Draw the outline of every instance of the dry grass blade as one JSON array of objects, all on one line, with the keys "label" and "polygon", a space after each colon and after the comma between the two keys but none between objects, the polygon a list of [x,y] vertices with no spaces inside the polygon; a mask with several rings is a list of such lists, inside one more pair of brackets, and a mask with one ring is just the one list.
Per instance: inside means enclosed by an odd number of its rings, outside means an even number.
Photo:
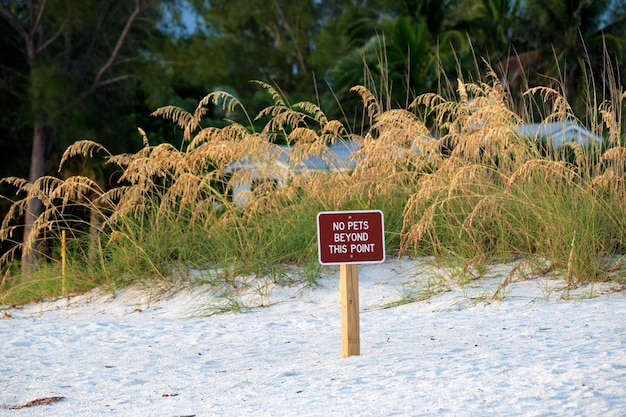
[{"label": "dry grass blade", "polygon": [[23,199],[15,202],[10,206],[6,213],[1,225],[0,232],[0,240],[5,240],[12,237],[14,231],[19,228],[21,229],[21,226],[12,225],[25,213],[27,200]]},{"label": "dry grass blade", "polygon": [[497,193],[492,195],[489,195],[479,201],[474,208],[463,224],[464,229],[470,229],[473,224],[476,220],[482,216],[487,216],[491,213],[497,210],[498,204],[500,197]]},{"label": "dry grass blade", "polygon": [[7,177],[0,180],[0,182],[5,183],[16,188],[17,188],[17,193],[23,192],[27,190],[27,187],[29,183],[29,181],[25,179],[17,177]]},{"label": "dry grass blade", "polygon": [[[287,135],[288,130],[304,125],[306,126],[306,115],[298,111],[282,106],[271,106],[266,109],[268,114],[272,116],[268,123],[267,123],[261,132],[271,140],[274,140],[278,134]],[[260,116],[264,114],[263,110],[259,115]]]},{"label": "dry grass blade", "polygon": [[424,106],[428,109],[433,109],[438,105],[447,101],[446,99],[439,94],[433,93],[424,93],[415,98],[412,102],[407,108],[412,109],[419,107],[420,105]]},{"label": "dry grass blade", "polygon": [[347,134],[346,130],[344,126],[340,121],[336,120],[332,120],[322,126],[322,136],[324,140],[330,143],[334,143],[335,141],[345,137]]},{"label": "dry grass blade", "polygon": [[[189,130],[190,134],[200,128],[202,119],[208,112],[206,106],[213,105],[218,106],[228,114],[233,112],[239,108],[244,115],[250,126],[254,126],[251,119],[245,108],[237,98],[228,92],[220,91],[216,91],[205,96],[198,104],[194,113]],[[185,139],[189,140],[191,135],[189,137],[185,137]]]},{"label": "dry grass blade", "polygon": [[514,184],[519,181],[527,181],[539,173],[543,173],[553,177],[563,178],[568,177],[571,172],[564,161],[555,161],[549,160],[533,159],[525,163],[514,172],[507,181],[506,187],[508,189]]},{"label": "dry grass blade", "polygon": [[74,143],[67,148],[63,154],[60,161],[58,170],[60,171],[65,162],[70,158],[79,155],[90,158],[92,158],[95,152],[99,151],[103,151],[107,156],[111,156],[110,152],[106,148],[100,144],[96,142],[88,140],[83,140]]},{"label": "dry grass blade", "polygon": [[472,189],[472,186],[478,184],[482,184],[485,179],[485,166],[478,164],[470,164],[461,167],[454,173],[447,187],[448,198],[451,198],[455,192],[459,191],[465,193]]},{"label": "dry grass blade", "polygon": [[[388,133],[388,130],[396,130],[400,131],[404,130],[408,131],[406,135],[415,137],[424,136],[429,134],[429,129],[414,113],[401,109],[393,109],[380,114],[372,128],[377,131],[379,135],[382,134]],[[412,141],[410,139],[405,145],[410,145]],[[388,136],[392,136],[392,134],[388,134]]]},{"label": "dry grass blade", "polygon": [[296,145],[303,143],[310,144],[320,141],[320,135],[312,129],[307,128],[303,127],[296,127],[287,137],[289,143],[296,143]]},{"label": "dry grass blade", "polygon": [[207,106],[211,104],[217,105],[227,112],[231,112],[235,111],[237,107],[242,107],[241,103],[236,97],[231,94],[227,92],[221,91],[217,91],[209,94],[200,100],[196,108],[195,115],[195,122],[199,123],[203,115],[202,110]]},{"label": "dry grass blade", "polygon": [[261,86],[264,90],[270,94],[272,99],[276,105],[281,106],[287,106],[287,103],[288,104],[284,98],[284,95],[282,94],[275,88],[269,84],[261,81],[255,81],[253,82]]},{"label": "dry grass blade", "polygon": [[492,296],[492,299],[498,299],[501,297],[501,293],[503,289],[507,287],[512,281],[515,275],[521,267],[525,262],[525,261],[519,263],[514,267],[512,269],[507,275],[503,281],[498,285],[498,287]]},{"label": "dry grass blade", "polygon": [[576,118],[570,105],[565,96],[553,88],[542,86],[538,86],[527,90],[524,94],[524,96],[530,96],[535,94],[539,94],[544,103],[552,103],[552,110],[545,122],[556,121],[563,121]]},{"label": "dry grass blade", "polygon": [[589,191],[595,191],[610,192],[619,197],[622,201],[626,200],[626,179],[623,174],[618,174],[615,169],[609,167],[602,174],[595,177],[593,179],[589,184]]},{"label": "dry grass blade", "polygon": [[117,222],[123,219],[126,215],[131,214],[137,215],[148,208],[150,201],[145,192],[145,187],[141,185],[125,186],[119,187],[108,191],[98,199],[99,201],[108,202],[113,202],[118,201],[110,216],[105,219],[104,224],[106,226],[112,226]]},{"label": "dry grass blade", "polygon": [[[621,127],[615,110],[615,106],[611,103],[607,101],[601,104],[599,108],[600,113],[604,124],[608,129],[609,139],[608,143],[612,146],[616,146],[620,143]],[[625,98],[626,93],[620,97],[620,106]]]},{"label": "dry grass blade", "polygon": [[194,116],[186,110],[177,106],[168,105],[160,108],[154,111],[151,115],[156,117],[160,117],[171,120],[184,130],[184,139],[189,140],[192,132],[196,130],[198,126],[198,120]]},{"label": "dry grass blade", "polygon": [[578,143],[574,142],[566,142],[562,144],[564,149],[570,148],[569,149],[573,150],[575,158],[575,164],[579,167],[583,167],[587,160],[583,146]]},{"label": "dry grass blade", "polygon": [[184,156],[174,147],[170,144],[164,143],[156,146],[144,148],[137,153],[134,158],[130,159],[119,181],[127,181],[131,183],[144,185],[153,183],[152,178],[165,178],[172,174],[185,169],[185,163]]},{"label": "dry grass blade", "polygon": [[327,124],[328,120],[325,114],[319,106],[313,103],[307,102],[299,102],[293,105],[293,109],[299,109],[308,114],[315,121],[320,125],[323,126]]},{"label": "dry grass blade", "polygon": [[208,127],[200,130],[192,139],[186,149],[188,153],[191,152],[202,145],[206,143],[212,142],[219,141],[222,134],[222,129],[214,127]]},{"label": "dry grass blade", "polygon": [[[433,226],[435,213],[437,209],[438,204],[431,204],[425,211],[417,223],[407,222],[408,217],[405,212],[403,227],[403,232],[404,238],[401,247],[400,254],[406,253],[410,244],[415,247],[418,247],[424,236]],[[411,211],[409,207],[406,211]]]},{"label": "dry grass blade", "polygon": [[605,151],[602,155],[600,161],[619,161],[623,163],[626,159],[626,147],[614,147]]},{"label": "dry grass blade", "polygon": [[56,188],[49,193],[50,197],[50,200],[60,199],[62,203],[60,207],[61,211],[65,209],[70,202],[85,202],[87,203],[103,193],[102,189],[100,187],[95,181],[90,178],[82,176],[73,176],[58,184]]},{"label": "dry grass blade", "polygon": [[433,153],[439,155],[439,151],[423,122],[412,113],[405,110],[394,109],[386,111],[378,116],[367,135],[360,142],[362,146],[351,157],[357,164],[353,176],[356,181],[375,185],[373,189],[374,195],[380,195],[390,192],[393,187],[398,187],[407,176],[407,170],[413,170],[418,171],[430,163],[434,163],[437,158],[432,158]]},{"label": "dry grass blade", "polygon": [[138,127],[138,131],[140,134],[142,138],[143,145],[144,147],[148,147],[149,145],[149,141],[146,133],[142,128]]},{"label": "dry grass blade", "polygon": [[210,182],[207,177],[204,177],[190,173],[182,173],[167,190],[161,200],[159,211],[159,218],[163,217],[166,218],[173,208],[177,207],[178,213],[178,218],[181,218],[185,209],[193,206],[201,201],[205,192],[209,189]]},{"label": "dry grass blade", "polygon": [[371,121],[375,121],[378,116],[381,112],[381,107],[376,97],[366,87],[361,85],[358,85],[351,88],[350,90],[359,94],[365,107],[367,113]]},{"label": "dry grass blade", "polygon": [[28,402],[22,405],[10,407],[9,409],[16,410],[38,406],[49,405],[63,400],[66,397],[58,396],[50,397],[36,399]]},{"label": "dry grass blade", "polygon": [[467,106],[469,103],[469,95],[467,90],[466,87],[469,86],[471,87],[471,84],[466,86],[466,85],[461,79],[457,79],[457,91],[459,95],[459,100],[461,105],[463,105]]}]

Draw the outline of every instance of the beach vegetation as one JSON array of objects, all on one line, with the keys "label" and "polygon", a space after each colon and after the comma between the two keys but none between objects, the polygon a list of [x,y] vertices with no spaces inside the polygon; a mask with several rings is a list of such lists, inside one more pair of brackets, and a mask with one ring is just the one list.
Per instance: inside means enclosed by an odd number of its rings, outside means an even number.
[{"label": "beach vegetation", "polygon": [[[221,270],[209,280],[214,285],[238,286],[236,277],[251,275],[276,277],[275,282],[287,286],[299,280],[313,286],[321,271],[317,262],[316,216],[319,211],[378,209],[385,215],[387,257],[430,255],[455,267],[460,285],[482,277],[483,266],[493,262],[546,262],[565,277],[568,287],[623,277],[623,260],[626,238],[626,149],[622,111],[626,95],[616,80],[610,80],[612,93],[599,102],[589,95],[584,119],[576,115],[569,102],[565,83],[528,88],[519,96],[513,96],[496,72],[486,64],[482,81],[447,80],[440,85],[454,86],[439,92],[420,94],[403,107],[394,107],[385,95],[365,85],[354,85],[350,91],[360,99],[367,121],[359,132],[346,120],[329,118],[318,104],[306,101],[291,102],[276,86],[262,82],[254,83],[273,103],[256,114],[250,114],[233,94],[223,91],[212,92],[200,100],[193,112],[176,106],[159,107],[152,116],[171,122],[182,139],[180,148],[168,143],[151,144],[149,133],[139,129],[136,139],[142,146],[138,152],[113,154],[95,140],[81,140],[66,148],[58,170],[73,161],[97,160],[114,171],[115,185],[107,188],[88,176],[75,175],[65,178],[43,176],[33,183],[13,176],[2,180],[18,197],[3,196],[11,205],[0,227],[0,238],[9,247],[0,260],[3,275],[0,302],[13,304],[82,292],[97,286],[114,289],[139,282],[171,289],[193,276],[184,270]],[[519,134],[521,125],[574,122],[601,138],[601,142],[555,144]],[[350,156],[354,168],[319,171],[301,169],[309,158],[330,159],[329,145],[355,141],[360,148]],[[32,198],[40,199],[43,209],[32,225],[31,241],[20,242],[20,220]],[[37,270],[29,274],[20,273],[19,255],[24,247],[37,250]],[[203,124],[204,117],[217,109],[240,117],[227,119],[223,128]],[[242,310],[243,304],[226,291],[219,309]],[[275,162],[287,148],[290,155],[289,166],[279,173]],[[241,183],[253,184],[242,199],[235,198],[234,190]],[[407,301],[440,291],[440,284],[424,292],[407,294]],[[295,265],[303,270],[301,278],[280,272]]]}]

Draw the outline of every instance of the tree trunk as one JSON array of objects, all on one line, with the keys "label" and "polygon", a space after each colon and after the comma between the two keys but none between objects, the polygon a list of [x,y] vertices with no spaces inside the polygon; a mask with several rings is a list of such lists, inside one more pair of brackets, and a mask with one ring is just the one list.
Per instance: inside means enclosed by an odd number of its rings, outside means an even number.
[{"label": "tree trunk", "polygon": [[[29,193],[25,216],[22,245],[22,259],[21,272],[24,277],[34,272],[36,268],[38,236],[32,236],[34,223],[42,212],[43,207],[41,201],[33,195],[35,193]],[[32,185],[45,174],[45,167],[48,150],[54,129],[37,121],[34,128],[29,180]]]},{"label": "tree trunk", "polygon": [[88,258],[91,263],[93,263],[97,260],[100,253],[100,229],[104,220],[100,208],[93,200],[89,203],[90,210],[89,233],[89,239]]}]

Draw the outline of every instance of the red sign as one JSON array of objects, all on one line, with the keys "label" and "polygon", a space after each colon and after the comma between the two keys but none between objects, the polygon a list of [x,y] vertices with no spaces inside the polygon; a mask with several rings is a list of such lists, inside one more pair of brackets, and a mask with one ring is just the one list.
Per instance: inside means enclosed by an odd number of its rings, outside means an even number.
[{"label": "red sign", "polygon": [[373,211],[333,212],[320,212],[317,216],[318,245],[319,263],[324,264],[376,263],[384,262],[385,258],[384,223],[383,213],[377,209]]}]

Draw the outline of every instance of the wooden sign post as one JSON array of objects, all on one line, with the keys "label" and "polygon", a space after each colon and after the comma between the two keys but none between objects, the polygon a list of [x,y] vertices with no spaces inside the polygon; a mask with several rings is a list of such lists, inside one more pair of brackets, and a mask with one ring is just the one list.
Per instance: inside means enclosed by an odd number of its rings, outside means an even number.
[{"label": "wooden sign post", "polygon": [[360,355],[360,328],[359,305],[358,276],[358,264],[340,264],[340,293],[342,317],[342,357],[346,358],[353,355]]},{"label": "wooden sign post", "polygon": [[358,263],[379,263],[385,261],[384,234],[384,220],[382,211],[356,211],[352,212],[320,212],[317,217],[318,239],[318,252],[320,264],[340,265],[340,294],[342,317],[342,358],[360,354],[360,329],[358,279]]}]

